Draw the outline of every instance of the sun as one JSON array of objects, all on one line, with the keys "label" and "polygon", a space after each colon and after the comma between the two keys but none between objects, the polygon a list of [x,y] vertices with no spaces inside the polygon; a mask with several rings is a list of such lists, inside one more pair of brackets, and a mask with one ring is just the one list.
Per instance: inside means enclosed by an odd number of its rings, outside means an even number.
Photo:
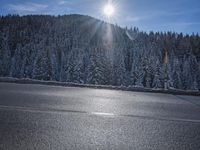
[{"label": "sun", "polygon": [[104,6],[103,13],[106,15],[104,16],[110,17],[114,15],[115,9],[113,5],[112,4],[108,4]]}]

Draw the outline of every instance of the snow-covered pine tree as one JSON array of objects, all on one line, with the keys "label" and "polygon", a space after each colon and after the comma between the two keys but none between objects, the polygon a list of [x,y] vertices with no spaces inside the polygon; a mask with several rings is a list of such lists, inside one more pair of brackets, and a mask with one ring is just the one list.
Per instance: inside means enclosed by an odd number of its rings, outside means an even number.
[{"label": "snow-covered pine tree", "polygon": [[8,33],[6,33],[5,37],[3,37],[1,44],[2,44],[1,47],[1,62],[2,66],[0,67],[1,69],[1,75],[4,76],[9,76],[11,67],[11,60],[12,62],[11,55],[11,51],[9,46],[9,42],[8,44],[9,40]]},{"label": "snow-covered pine tree", "polygon": [[45,80],[50,80],[51,78],[52,69],[51,66],[49,54],[49,50],[41,49],[39,49],[38,52],[35,62],[33,73],[33,77],[34,79]]},{"label": "snow-covered pine tree", "polygon": [[122,53],[120,49],[120,52],[115,52],[117,53],[114,59],[113,70],[113,84],[119,86],[125,86],[126,80],[126,73],[124,59],[123,53]]},{"label": "snow-covered pine tree", "polygon": [[181,65],[180,61],[176,56],[175,58],[174,54],[170,57],[172,57],[171,59],[173,60],[171,60],[173,64],[172,65],[172,69],[171,73],[172,71],[172,76],[171,76],[172,78],[172,82],[174,84],[170,86],[177,89],[180,89],[182,87],[181,74]]},{"label": "snow-covered pine tree", "polygon": [[159,60],[156,61],[155,72],[153,82],[152,84],[153,88],[158,89],[158,88],[162,88],[162,84],[160,78],[161,78],[161,74],[162,74]]},{"label": "snow-covered pine tree", "polygon": [[145,73],[143,64],[142,63],[141,59],[139,59],[139,62],[138,60],[137,65],[135,73],[136,78],[135,85],[138,87],[144,87],[143,81],[144,83],[144,77]]}]

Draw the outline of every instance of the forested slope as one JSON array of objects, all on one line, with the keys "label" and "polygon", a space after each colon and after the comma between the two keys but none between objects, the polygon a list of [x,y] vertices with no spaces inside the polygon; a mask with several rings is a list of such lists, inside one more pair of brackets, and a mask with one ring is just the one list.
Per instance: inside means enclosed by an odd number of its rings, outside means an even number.
[{"label": "forested slope", "polygon": [[29,78],[43,80],[50,80],[88,84],[124,86],[136,86],[154,88],[163,88],[165,80],[169,87],[173,87],[179,89],[186,89],[195,90],[200,89],[200,38],[198,34],[186,35],[169,32],[165,33],[147,33],[140,31],[136,28],[129,29],[120,27],[116,25],[112,25],[88,16],[76,15],[67,15],[55,17],[56,16],[41,15],[25,16],[9,15],[0,17],[0,76],[23,78]]}]

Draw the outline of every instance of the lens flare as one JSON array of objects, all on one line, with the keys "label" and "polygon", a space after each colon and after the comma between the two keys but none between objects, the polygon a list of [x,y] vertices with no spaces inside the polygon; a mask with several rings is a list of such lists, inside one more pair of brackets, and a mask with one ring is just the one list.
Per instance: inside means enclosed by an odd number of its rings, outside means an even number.
[{"label": "lens flare", "polygon": [[104,14],[108,17],[110,17],[114,15],[115,9],[113,5],[112,4],[109,4],[105,5],[103,10]]}]

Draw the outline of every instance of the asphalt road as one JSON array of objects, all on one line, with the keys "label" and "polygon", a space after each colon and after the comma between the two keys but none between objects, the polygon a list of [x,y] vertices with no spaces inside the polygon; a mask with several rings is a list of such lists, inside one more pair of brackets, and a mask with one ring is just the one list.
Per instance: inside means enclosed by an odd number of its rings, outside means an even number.
[{"label": "asphalt road", "polygon": [[5,83],[0,83],[0,150],[69,150],[73,149],[88,150],[100,149],[137,150],[200,150],[200,97],[174,95],[123,91],[83,88],[36,85],[29,85]]}]

